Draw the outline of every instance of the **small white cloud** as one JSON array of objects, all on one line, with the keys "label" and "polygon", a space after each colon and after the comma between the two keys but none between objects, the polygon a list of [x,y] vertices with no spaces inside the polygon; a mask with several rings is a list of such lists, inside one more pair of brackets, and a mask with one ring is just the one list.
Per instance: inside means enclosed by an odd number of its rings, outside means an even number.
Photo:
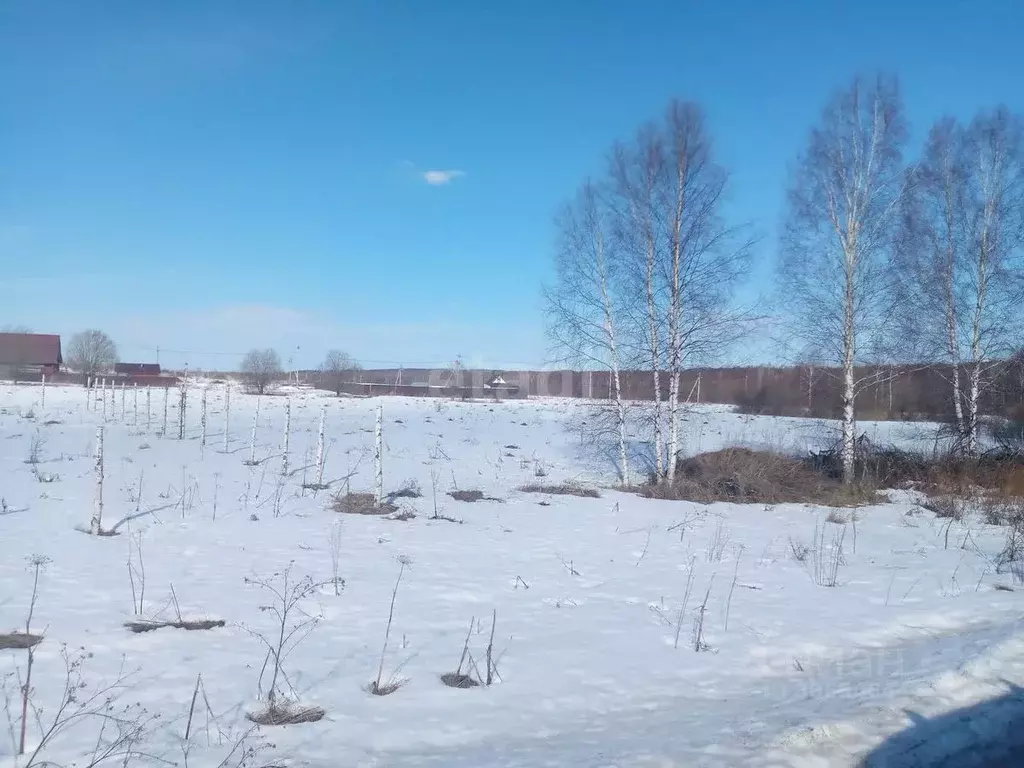
[{"label": "small white cloud", "polygon": [[430,185],[435,186],[447,185],[457,178],[465,175],[463,171],[459,170],[450,169],[448,170],[428,170],[423,172],[422,176],[425,182]]}]

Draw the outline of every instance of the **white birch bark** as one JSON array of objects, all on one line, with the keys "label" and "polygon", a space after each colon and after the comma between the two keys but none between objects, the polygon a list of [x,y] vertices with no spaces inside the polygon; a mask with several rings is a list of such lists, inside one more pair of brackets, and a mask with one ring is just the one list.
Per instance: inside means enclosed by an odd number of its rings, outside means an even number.
[{"label": "white birch bark", "polygon": [[151,432],[152,427],[151,416],[151,386],[146,386],[146,422],[147,432]]},{"label": "white birch bark", "polygon": [[44,372],[41,376],[41,409],[45,409],[46,383],[46,376]]},{"label": "white birch bark", "polygon": [[122,422],[126,421],[126,390],[125,386],[126,382],[122,380],[121,385],[121,418]]},{"label": "white birch bark", "polygon": [[90,521],[89,534],[98,535],[102,530],[103,500],[104,460],[104,428],[101,426],[97,428],[96,437],[94,472],[95,487],[93,513]]},{"label": "white birch bark", "polygon": [[656,472],[659,479],[664,477],[661,392],[660,365],[660,345],[655,281],[656,249],[653,232],[648,232],[647,264],[645,284],[647,303],[648,331],[653,381],[653,432]]},{"label": "white birch bark", "polygon": [[228,453],[229,443],[230,402],[230,381],[225,381],[224,404],[224,423],[223,446],[224,453]]},{"label": "white birch bark", "polygon": [[183,441],[185,434],[185,430],[187,414],[187,388],[185,382],[183,381],[180,388],[179,395],[178,422],[178,439]]},{"label": "white birch bark", "polygon": [[138,383],[136,382],[133,387],[133,426],[137,427],[139,421],[138,398]]},{"label": "white birch bark", "polygon": [[107,382],[105,377],[102,381],[101,395],[102,397],[102,419],[105,424],[107,420]]},{"label": "white birch bark", "polygon": [[383,505],[384,501],[382,460],[382,404],[378,404],[375,426],[375,449],[374,453],[375,471],[375,501],[378,506]]},{"label": "white birch bark", "polygon": [[201,414],[200,423],[201,429],[200,442],[201,448],[205,448],[207,435],[207,388],[205,385],[201,392]]},{"label": "white birch bark", "polygon": [[843,353],[842,368],[843,382],[841,398],[842,408],[841,426],[842,442],[841,460],[843,481],[847,483],[853,482],[855,474],[855,374],[856,338],[855,315],[856,285],[855,281],[856,259],[855,245],[851,244],[845,255],[846,276],[843,311]]},{"label": "white birch bark", "polygon": [[163,410],[163,423],[161,435],[162,437],[166,437],[167,433],[168,419],[168,411],[169,389],[168,387],[164,387]]},{"label": "white birch bark", "polygon": [[316,458],[317,472],[317,480],[316,482],[318,487],[323,484],[323,479],[325,459],[325,434],[326,412],[326,406],[322,406],[321,410],[318,434],[317,454]]},{"label": "white birch bark", "polygon": [[249,463],[254,465],[256,462],[256,441],[260,404],[260,397],[257,395],[256,407],[254,415],[251,433]]},{"label": "white birch bark", "polygon": [[603,327],[610,359],[618,441],[620,470],[620,479],[623,486],[630,485],[630,475],[627,448],[627,429],[625,404],[622,395],[620,371],[620,363],[612,300],[608,283],[608,273],[603,234],[598,226],[597,233],[597,247],[596,251],[599,283],[604,321]]},{"label": "white birch bark", "polygon": [[285,417],[282,452],[282,468],[281,472],[282,476],[287,476],[289,469],[290,434],[291,420],[291,401],[287,398],[285,406]]}]

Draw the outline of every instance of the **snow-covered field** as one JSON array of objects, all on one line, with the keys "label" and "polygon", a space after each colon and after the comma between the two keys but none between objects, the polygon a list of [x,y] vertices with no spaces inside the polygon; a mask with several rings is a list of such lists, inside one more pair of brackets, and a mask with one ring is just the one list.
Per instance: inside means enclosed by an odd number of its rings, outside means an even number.
[{"label": "snow-covered field", "polygon": [[[274,636],[273,596],[252,580],[332,579],[331,535],[339,542],[341,594],[326,582],[298,607],[317,622],[284,661],[287,684],[302,704],[323,707],[323,721],[249,732],[246,744],[272,743],[252,764],[290,766],[851,766],[875,748],[880,765],[968,765],[999,755],[993,741],[1008,743],[1024,704],[1007,686],[1024,684],[1024,642],[1017,632],[1023,593],[995,588],[1013,583],[992,566],[1004,533],[975,519],[947,528],[905,494],[826,523],[829,510],[799,505],[729,505],[650,500],[608,489],[614,475],[571,425],[576,400],[462,403],[407,399],[337,399],[306,390],[259,400],[255,467],[246,464],[258,398],[232,391],[228,448],[224,453],[224,387],[208,388],[207,445],[200,446],[199,387],[189,389],[186,440],[177,440],[176,394],[172,389],[167,435],[162,437],[163,392],[154,390],[149,427],[142,394],[137,424],[132,393],[116,394],[105,428],[104,527],[129,517],[111,538],[84,534],[95,502],[94,446],[102,414],[79,388],[47,388],[44,408],[39,387],[0,386],[0,632],[24,627],[32,586],[31,555],[46,555],[32,626],[46,634],[36,653],[31,686],[44,724],[53,717],[66,681],[61,647],[85,650],[82,673],[91,691],[126,674],[117,705],[136,704],[157,715],[132,765],[235,766],[240,753],[221,763],[250,726],[244,713],[256,709],[266,649],[257,635]],[[813,446],[825,438],[821,422],[742,416],[712,407],[695,409],[685,424],[688,452],[736,444]],[[383,402],[384,486],[391,492],[414,480],[425,495],[396,502],[413,520],[337,514],[329,508],[331,493],[349,483],[353,491],[372,491],[375,412]],[[0,651],[12,736],[0,739],[0,767],[25,765],[13,756],[26,651]],[[101,725],[87,718],[59,735],[43,757],[58,765],[90,765]],[[466,641],[481,673],[495,612],[494,652],[500,677],[491,687],[448,689],[438,677],[457,668]],[[141,609],[145,618],[175,619],[172,586],[182,617],[224,619],[226,626],[201,632],[167,628],[135,635],[122,626]],[[537,495],[516,490],[525,483],[567,480],[599,486],[600,498]],[[928,430],[918,425],[862,425],[875,440],[929,445]],[[312,481],[321,406],[326,406],[326,491],[302,490]],[[382,679],[404,682],[388,697],[366,692],[378,672],[393,591],[400,573]],[[291,401],[290,473],[281,477],[285,405]],[[479,488],[492,500],[460,503],[446,493]],[[432,476],[441,513],[460,522],[433,520]],[[841,539],[835,587],[825,583]],[[30,714],[29,748],[39,743],[39,728]],[[41,464],[25,464],[37,436]]]}]

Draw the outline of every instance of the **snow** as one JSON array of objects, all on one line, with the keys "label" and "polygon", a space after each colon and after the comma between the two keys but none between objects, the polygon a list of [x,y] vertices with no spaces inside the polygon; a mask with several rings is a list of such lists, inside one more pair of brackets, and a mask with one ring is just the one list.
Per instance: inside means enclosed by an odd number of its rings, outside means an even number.
[{"label": "snow", "polygon": [[[794,560],[794,545],[813,545],[823,530],[826,548],[843,526],[825,521],[830,510],[803,505],[710,505],[645,499],[610,489],[615,470],[571,424],[588,406],[575,400],[464,402],[404,398],[340,399],[292,388],[291,474],[281,481],[285,396],[262,397],[257,424],[257,466],[246,466],[257,398],[232,390],[230,452],[223,453],[223,384],[208,385],[207,445],[199,446],[199,392],[188,394],[187,440],[177,439],[177,398],[171,398],[168,435],[161,438],[162,400],[155,396],[152,431],[116,398],[105,427],[104,526],[152,510],[122,524],[117,537],[86,536],[94,495],[92,450],[103,411],[89,408],[83,388],[47,386],[44,411],[38,387],[0,386],[0,536],[0,631],[23,627],[31,588],[30,555],[47,555],[33,625],[47,636],[36,652],[32,686],[45,714],[57,705],[65,678],[60,646],[86,649],[83,674],[93,687],[132,672],[124,698],[160,715],[146,739],[145,753],[183,765],[183,735],[198,674],[220,727],[193,724],[188,766],[220,766],[231,745],[247,732],[266,650],[255,635],[274,633],[269,594],[251,581],[283,572],[321,582],[331,578],[330,531],[341,518],[341,595],[326,584],[299,606],[319,621],[283,665],[299,702],[326,710],[321,722],[262,729],[248,737],[274,743],[260,758],[287,766],[851,766],[867,756],[886,765],[969,765],[966,755],[1001,759],[1024,702],[1009,685],[1024,685],[1024,640],[1017,634],[1022,592],[995,589],[1012,582],[992,566],[1004,533],[973,518],[947,529],[905,492],[857,511],[856,532],[848,510],[837,587],[815,584],[813,560]],[[697,407],[687,415],[685,449],[691,453],[737,444],[805,449],[823,444],[832,425],[821,421],[742,416],[720,407]],[[417,516],[407,521],[333,513],[328,506],[333,489],[373,492],[374,415],[384,404],[384,485],[389,492],[414,479],[425,495],[395,502]],[[223,629],[132,634],[121,625],[134,616],[128,564],[140,535],[145,569],[145,618],[173,619],[171,584],[183,617],[224,619]],[[501,679],[489,688],[449,689],[438,678],[456,667],[472,620],[469,649],[482,669],[494,610],[497,617],[494,645]],[[931,448],[935,428],[918,424],[863,424],[872,441]],[[93,751],[98,725],[80,722],[50,747],[47,758],[63,765]],[[409,561],[399,584],[383,675],[405,683],[391,696],[373,697],[365,688],[376,675],[400,559]],[[601,497],[545,496],[516,490],[537,480],[601,486]],[[314,480],[320,407],[326,407],[326,491],[302,490]],[[56,482],[40,483],[24,460],[34,435],[45,437],[40,471],[60,475]],[[25,651],[2,651],[0,676],[24,667]],[[493,499],[464,504],[445,495],[453,489],[478,489]],[[694,651],[694,623],[707,593],[702,635],[707,651]],[[0,767],[16,766],[10,739],[0,738]],[[431,520],[433,474],[441,513],[463,522]],[[678,618],[689,578],[692,587],[675,644]],[[140,757],[133,765],[164,764]]]}]

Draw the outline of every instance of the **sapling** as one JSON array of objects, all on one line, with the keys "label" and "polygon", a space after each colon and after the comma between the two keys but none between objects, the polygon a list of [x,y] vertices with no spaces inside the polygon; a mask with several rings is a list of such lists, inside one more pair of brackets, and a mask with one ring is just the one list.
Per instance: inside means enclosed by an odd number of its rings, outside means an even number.
[{"label": "sapling", "polygon": [[207,389],[204,385],[201,392],[201,405],[200,424],[201,430],[200,441],[201,453],[205,450],[207,430]]},{"label": "sapling", "polygon": [[40,406],[41,410],[45,409],[46,385],[46,376],[44,372],[41,376],[41,399]]},{"label": "sapling", "polygon": [[102,532],[103,497],[104,461],[104,427],[98,426],[96,434],[94,473],[95,485],[93,514],[90,522],[89,533],[96,536]]},{"label": "sapling", "polygon": [[704,621],[707,610],[707,606],[714,579],[714,575],[712,575],[703,601],[695,616],[693,637],[694,641],[694,652],[708,651],[710,648],[703,638],[703,633]]},{"label": "sapling", "polygon": [[136,616],[143,616],[144,604],[146,577],[143,554],[143,533],[138,530],[129,540],[129,549],[127,567],[133,603],[133,611]]},{"label": "sapling", "polygon": [[183,378],[179,392],[178,425],[178,440],[183,440],[185,433],[187,402],[187,389],[186,382]]},{"label": "sapling", "polygon": [[126,421],[126,382],[122,380],[121,385],[121,417],[122,421]]},{"label": "sapling", "polygon": [[151,432],[152,428],[151,413],[151,387],[147,386],[146,389],[146,422],[147,432]]},{"label": "sapling", "polygon": [[138,419],[139,415],[138,410],[138,383],[136,382],[133,386],[133,426],[136,427],[138,426]]},{"label": "sapling", "polygon": [[105,424],[107,418],[107,395],[106,397],[107,383],[106,378],[103,378],[101,387],[102,407],[102,418]]},{"label": "sapling", "polygon": [[250,453],[249,458],[246,463],[251,466],[255,466],[259,463],[256,458],[256,439],[260,406],[260,397],[257,395],[256,405],[251,433],[250,448]]},{"label": "sapling", "polygon": [[229,446],[229,432],[230,410],[230,382],[226,380],[225,382],[224,401],[224,423],[223,446],[223,452],[227,454]]},{"label": "sapling", "polygon": [[375,695],[383,696],[392,693],[400,687],[401,683],[394,680],[382,685],[384,663],[390,635],[398,589],[405,569],[411,562],[406,556],[399,556],[400,571],[393,590],[389,610],[389,614],[386,626],[385,635],[376,679],[369,685],[369,692]]},{"label": "sapling", "polygon": [[382,457],[383,442],[382,439],[382,421],[383,411],[382,404],[378,404],[375,426],[375,451],[374,455],[375,465],[375,501],[378,506],[382,506],[384,502],[383,480]]},{"label": "sapling", "polygon": [[728,595],[726,607],[724,627],[725,631],[728,631],[728,627],[732,596],[737,583],[739,563],[743,552],[743,547],[741,546],[737,553],[734,572],[734,577],[731,583]]},{"label": "sapling", "polygon": [[[29,642],[27,650],[27,664],[25,681],[22,687],[21,700],[21,714],[19,744],[18,754],[22,755],[26,753],[27,737],[27,728],[32,688],[31,680],[35,655],[35,644]],[[47,557],[40,555],[34,555],[28,560],[33,573],[33,585],[25,627],[26,641],[32,637],[31,626],[38,597],[38,589],[40,573],[50,561]]]},{"label": "sapling", "polygon": [[[25,743],[20,754],[25,755],[25,762],[17,761],[12,764],[25,768],[48,768],[66,764],[52,759],[54,752],[65,751],[56,745],[64,733],[80,728],[85,722],[95,722],[98,726],[99,735],[91,752],[86,753],[82,768],[96,768],[107,765],[134,766],[137,760],[150,757],[137,747],[146,737],[151,726],[156,719],[138,704],[120,705],[119,698],[130,686],[130,675],[121,671],[113,682],[97,686],[86,682],[83,673],[84,662],[93,655],[84,651],[73,653],[64,644],[59,652],[66,668],[61,697],[55,700],[52,707],[42,708],[33,701],[35,691],[28,685],[19,685],[19,689],[30,699],[28,706],[39,731],[30,744]],[[10,710],[10,698],[3,679],[0,683],[13,736],[13,716]],[[17,742],[13,746],[17,749],[22,745]]]},{"label": "sapling", "polygon": [[164,390],[163,407],[163,424],[161,436],[166,437],[168,420],[168,410],[169,388],[165,386]]},{"label": "sapling", "polygon": [[334,587],[334,592],[336,596],[340,596],[340,588],[344,585],[344,580],[339,578],[340,560],[340,552],[342,540],[342,525],[340,517],[334,520],[332,524],[329,536],[329,543],[332,573],[332,583]]},{"label": "sapling", "polygon": [[680,634],[689,598],[691,594],[695,573],[695,566],[696,556],[692,556],[688,572],[688,576],[684,595],[677,617],[674,640],[674,648],[678,649]]},{"label": "sapling", "polygon": [[291,420],[291,400],[287,399],[285,405],[285,414],[284,429],[282,451],[282,467],[281,472],[282,476],[287,476],[289,469],[290,436]]},{"label": "sapling", "polygon": [[[283,570],[268,577],[245,578],[245,583],[259,587],[271,597],[270,604],[260,605],[260,611],[273,617],[272,630],[266,633],[246,628],[249,633],[263,644],[267,650],[257,683],[260,699],[266,702],[264,709],[246,714],[249,719],[260,724],[267,725],[314,721],[323,717],[323,709],[294,707],[288,694],[294,696],[295,692],[284,666],[289,656],[320,622],[322,615],[308,613],[301,605],[319,590],[321,585],[306,577],[296,581],[291,574],[292,563]],[[269,685],[264,690],[264,677],[269,674]]]},{"label": "sapling", "polygon": [[324,434],[327,423],[327,406],[325,405],[320,408],[320,428],[317,434],[316,443],[316,482],[317,488],[322,488],[324,483],[324,463],[325,459],[324,454]]}]

